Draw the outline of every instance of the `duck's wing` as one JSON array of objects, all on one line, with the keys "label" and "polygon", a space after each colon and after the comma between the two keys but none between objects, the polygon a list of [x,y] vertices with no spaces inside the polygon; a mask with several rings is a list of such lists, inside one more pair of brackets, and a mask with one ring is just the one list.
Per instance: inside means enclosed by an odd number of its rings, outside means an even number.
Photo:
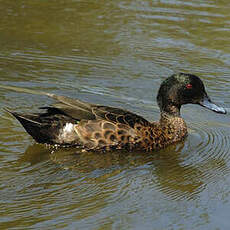
[{"label": "duck's wing", "polygon": [[45,107],[41,107],[41,109],[46,109],[49,111],[47,112],[53,113],[60,112],[65,114],[74,119],[79,120],[77,121],[84,119],[89,120],[93,120],[95,119],[95,115],[92,112],[92,108],[93,104],[87,103],[79,100],[64,96],[61,96],[53,94],[48,94],[46,95],[58,101],[58,103],[56,103],[51,106]]},{"label": "duck's wing", "polygon": [[145,126],[149,125],[149,122],[147,120],[140,116],[136,114],[123,109],[105,106],[94,106],[92,110],[94,114],[98,117],[106,120],[111,121],[115,123],[120,123],[125,124],[133,128],[134,128],[135,124],[139,124],[143,126]]},{"label": "duck's wing", "polygon": [[46,107],[41,108],[46,110],[42,113],[24,114],[6,110],[18,119],[25,129],[37,142],[42,143],[64,145],[82,145],[88,148],[99,148],[107,146],[115,146],[119,144],[127,144],[130,140],[135,144],[136,133],[135,129],[138,129],[144,126],[148,126],[149,122],[140,116],[128,111],[118,108],[93,104],[63,96],[59,96],[48,93],[44,94],[58,101],[56,104]]},{"label": "duck's wing", "polygon": [[102,106],[81,101],[80,100],[67,97],[54,95],[53,94],[50,96],[59,102],[55,104],[51,107],[42,107],[51,111],[52,110],[56,109],[76,120],[90,120],[101,119],[109,121],[116,123],[120,123],[125,124],[133,128],[135,124],[139,124],[143,126],[145,126],[150,125],[148,121],[142,117],[136,114],[120,108],[118,108],[107,106]]}]

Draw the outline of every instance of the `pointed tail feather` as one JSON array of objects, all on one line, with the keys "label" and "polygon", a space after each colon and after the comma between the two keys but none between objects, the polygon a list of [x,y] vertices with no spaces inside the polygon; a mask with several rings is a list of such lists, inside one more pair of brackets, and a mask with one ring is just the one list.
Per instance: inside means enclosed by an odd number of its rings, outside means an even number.
[{"label": "pointed tail feather", "polygon": [[70,145],[79,145],[79,138],[74,129],[74,125],[76,121],[62,114],[51,114],[47,113],[37,114],[22,114],[14,112],[7,108],[5,108],[6,111],[14,116],[22,125],[27,132],[27,133],[31,135],[36,142],[44,144],[59,145],[69,146]]},{"label": "pointed tail feather", "polygon": [[37,120],[36,119],[38,116],[34,114],[35,115],[23,115],[19,113],[15,112],[12,111],[7,108],[4,108],[5,112],[6,111],[15,117],[22,125],[25,129],[38,143],[42,143],[53,144],[53,142],[51,138],[48,134],[46,127],[48,125],[45,125],[41,123]]},{"label": "pointed tail feather", "polygon": [[[21,122],[20,120],[27,120],[25,121],[30,122],[41,126],[42,124],[39,122],[35,120],[33,120],[31,115],[23,115],[19,113],[12,111],[11,110],[7,108],[3,108],[4,110],[12,115],[18,120]],[[35,118],[35,115],[34,116]]]}]

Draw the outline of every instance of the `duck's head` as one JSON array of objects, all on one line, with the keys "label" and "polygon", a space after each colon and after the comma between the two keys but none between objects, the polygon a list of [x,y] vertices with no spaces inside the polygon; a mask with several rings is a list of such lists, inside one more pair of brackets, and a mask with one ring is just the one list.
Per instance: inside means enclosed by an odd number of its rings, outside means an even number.
[{"label": "duck's head", "polygon": [[171,76],[163,81],[158,92],[157,100],[160,108],[161,112],[166,112],[173,115],[179,115],[180,111],[181,105],[190,103],[193,104],[198,104],[211,110],[215,112],[225,114],[227,110],[217,105],[212,102],[207,94],[203,83],[200,78],[194,75],[190,74],[183,73],[179,73]]}]

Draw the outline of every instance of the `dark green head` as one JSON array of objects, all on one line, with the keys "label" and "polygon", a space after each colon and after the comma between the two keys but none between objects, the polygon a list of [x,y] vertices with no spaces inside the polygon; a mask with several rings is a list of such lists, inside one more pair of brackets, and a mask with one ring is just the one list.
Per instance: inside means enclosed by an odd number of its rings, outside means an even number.
[{"label": "dark green head", "polygon": [[226,112],[224,108],[218,106],[211,101],[207,94],[203,83],[200,78],[194,75],[190,74],[183,73],[179,73],[171,76],[163,81],[158,92],[157,101],[161,111],[164,111],[170,114],[175,114],[175,115],[179,114],[180,109],[181,105],[190,103],[193,104],[198,104],[211,110],[215,112],[225,114]]}]

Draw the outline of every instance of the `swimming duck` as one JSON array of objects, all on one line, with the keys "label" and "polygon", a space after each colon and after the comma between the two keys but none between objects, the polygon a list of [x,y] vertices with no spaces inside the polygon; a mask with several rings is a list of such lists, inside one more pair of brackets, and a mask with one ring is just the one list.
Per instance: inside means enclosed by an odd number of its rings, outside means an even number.
[{"label": "swimming duck", "polygon": [[179,73],[171,76],[162,82],[158,92],[157,99],[161,114],[159,122],[150,122],[138,115],[123,109],[87,103],[79,100],[47,93],[46,95],[58,101],[53,106],[40,107],[45,111],[41,113],[23,114],[6,110],[10,113],[20,122],[25,129],[37,142],[51,145],[70,146],[80,146],[87,150],[135,149],[141,149],[146,151],[150,151],[163,148],[170,144],[181,141],[187,136],[187,126],[180,114],[181,106],[188,103],[201,105],[217,113],[226,114],[225,109],[213,103],[208,96],[203,83],[200,78],[191,74]]}]

